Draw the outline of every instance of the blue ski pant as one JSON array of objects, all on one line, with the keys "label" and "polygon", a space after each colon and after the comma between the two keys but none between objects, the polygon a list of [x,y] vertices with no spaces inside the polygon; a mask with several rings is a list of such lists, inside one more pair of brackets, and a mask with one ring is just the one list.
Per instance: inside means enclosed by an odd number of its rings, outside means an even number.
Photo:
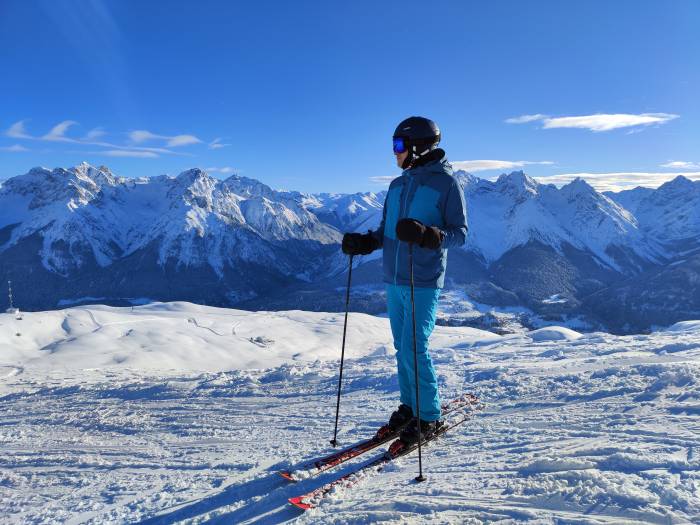
[{"label": "blue ski pant", "polygon": [[[428,349],[428,340],[434,328],[437,311],[437,305],[440,292],[440,288],[425,288],[415,287],[416,340],[420,405],[420,418],[425,421],[439,420],[441,414],[437,377]],[[417,411],[416,400],[411,295],[410,286],[386,284],[388,310],[396,354],[401,403],[412,407],[415,415]]]}]

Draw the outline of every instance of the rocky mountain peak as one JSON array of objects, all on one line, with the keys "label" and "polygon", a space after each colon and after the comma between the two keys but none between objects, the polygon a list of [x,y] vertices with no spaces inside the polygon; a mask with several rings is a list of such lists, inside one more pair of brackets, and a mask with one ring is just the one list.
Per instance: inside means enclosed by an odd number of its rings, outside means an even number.
[{"label": "rocky mountain peak", "polygon": [[277,192],[265,184],[257,180],[236,174],[234,174],[223,181],[223,186],[232,192],[244,198],[258,197],[275,198]]},{"label": "rocky mountain peak", "polygon": [[508,174],[501,174],[496,181],[495,184],[502,192],[506,192],[512,195],[517,195],[523,198],[532,198],[538,194],[539,184],[535,180],[524,173],[521,169],[520,171],[514,171]]},{"label": "rocky mountain peak", "polygon": [[195,183],[196,181],[203,180],[216,180],[208,174],[203,170],[199,168],[192,168],[182,172],[175,177],[178,182],[189,184]]},{"label": "rocky mountain peak", "polygon": [[577,177],[573,180],[564,186],[559,190],[564,194],[573,197],[581,197],[585,196],[597,198],[603,198],[604,196],[600,194],[586,181],[582,177]]},{"label": "rocky mountain peak", "polygon": [[468,172],[463,170],[456,170],[453,175],[459,182],[463,188],[467,188],[469,186],[477,184],[480,179]]},{"label": "rocky mountain peak", "polygon": [[660,193],[675,193],[688,191],[693,192],[700,190],[700,182],[695,182],[682,175],[678,175],[673,179],[661,185],[657,190]]},{"label": "rocky mountain peak", "polygon": [[82,163],[67,170],[67,172],[74,174],[76,178],[82,181],[93,185],[95,189],[99,189],[105,186],[115,186],[125,180],[115,176],[110,169],[104,166],[95,167],[84,161]]}]

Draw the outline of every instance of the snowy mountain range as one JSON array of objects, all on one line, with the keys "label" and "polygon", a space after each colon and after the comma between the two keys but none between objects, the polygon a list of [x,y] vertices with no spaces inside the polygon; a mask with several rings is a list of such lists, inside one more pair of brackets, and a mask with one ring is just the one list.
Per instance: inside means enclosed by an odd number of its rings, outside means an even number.
[{"label": "snowy mountain range", "polygon": [[[173,177],[165,175],[138,179],[118,177],[107,168],[84,164],[68,169],[34,168],[24,175],[7,179],[0,188],[0,279],[12,279],[17,304],[26,309],[42,309],[97,300],[114,305],[150,300],[181,300],[258,309],[297,308],[328,311],[342,306],[339,294],[329,292],[342,285],[347,261],[338,248],[343,232],[375,229],[381,218],[384,193],[316,194],[275,190],[256,180],[236,175],[221,181],[196,168]],[[483,180],[465,172],[457,172],[468,206],[469,233],[466,247],[449,252],[448,286],[465,290],[475,301],[501,306],[524,306],[540,314],[555,316],[581,315],[613,331],[639,330],[700,315],[699,265],[700,249],[700,184],[680,176],[655,190],[643,188],[602,195],[580,178],[560,188],[539,183],[522,172],[503,174],[495,181]],[[359,260],[355,281],[381,290],[378,253]],[[384,308],[381,295],[366,295],[353,304],[360,309],[376,313]],[[667,297],[677,297],[678,304],[668,304]]]}]

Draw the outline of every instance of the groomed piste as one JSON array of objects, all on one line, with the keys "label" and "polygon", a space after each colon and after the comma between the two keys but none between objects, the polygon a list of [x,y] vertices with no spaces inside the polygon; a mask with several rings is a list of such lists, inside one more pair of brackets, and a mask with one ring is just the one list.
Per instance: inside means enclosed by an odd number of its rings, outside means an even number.
[{"label": "groomed piste", "polygon": [[[485,406],[472,420],[423,449],[426,483],[416,484],[417,457],[406,456],[349,488],[336,490],[315,509],[302,513],[286,501],[343,474],[347,466],[292,484],[276,474],[330,451],[343,314],[293,311],[256,313],[179,303],[158,303],[130,308],[93,306],[24,314],[22,321],[0,313],[0,516],[11,523],[378,523],[562,523],[593,524],[698,522],[700,512],[700,321],[686,321],[647,335],[615,336],[600,332],[583,334],[555,325],[527,333],[503,336],[466,327],[437,327],[430,344],[444,399],[474,391]],[[394,352],[387,318],[350,313],[338,441],[347,444],[373,434],[397,404]]]}]

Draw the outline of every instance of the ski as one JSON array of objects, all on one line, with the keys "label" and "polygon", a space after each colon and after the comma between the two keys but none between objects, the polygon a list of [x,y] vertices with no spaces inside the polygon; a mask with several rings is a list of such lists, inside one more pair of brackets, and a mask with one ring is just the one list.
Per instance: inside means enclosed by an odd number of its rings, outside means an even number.
[{"label": "ski", "polygon": [[[339,451],[334,452],[324,457],[310,461],[292,471],[287,470],[278,472],[284,479],[295,482],[314,476],[331,469],[378,447],[396,438],[401,430],[391,432],[387,425],[383,425],[372,438],[360,441]],[[447,415],[477,402],[476,395],[466,394],[441,405],[443,414]]]},{"label": "ski", "polygon": [[[373,471],[379,472],[389,463],[418,449],[418,444],[407,446],[401,441],[396,439],[385,453],[342,476],[312,491],[300,496],[289,498],[289,502],[300,509],[305,510],[317,507],[325,496],[340,487],[350,487],[356,484],[363,478],[363,474]],[[478,403],[477,397],[470,394],[474,402],[470,404],[467,411],[449,421],[430,437],[423,440],[422,445],[431,442],[447,432],[469,420],[475,411],[482,408]]]}]

